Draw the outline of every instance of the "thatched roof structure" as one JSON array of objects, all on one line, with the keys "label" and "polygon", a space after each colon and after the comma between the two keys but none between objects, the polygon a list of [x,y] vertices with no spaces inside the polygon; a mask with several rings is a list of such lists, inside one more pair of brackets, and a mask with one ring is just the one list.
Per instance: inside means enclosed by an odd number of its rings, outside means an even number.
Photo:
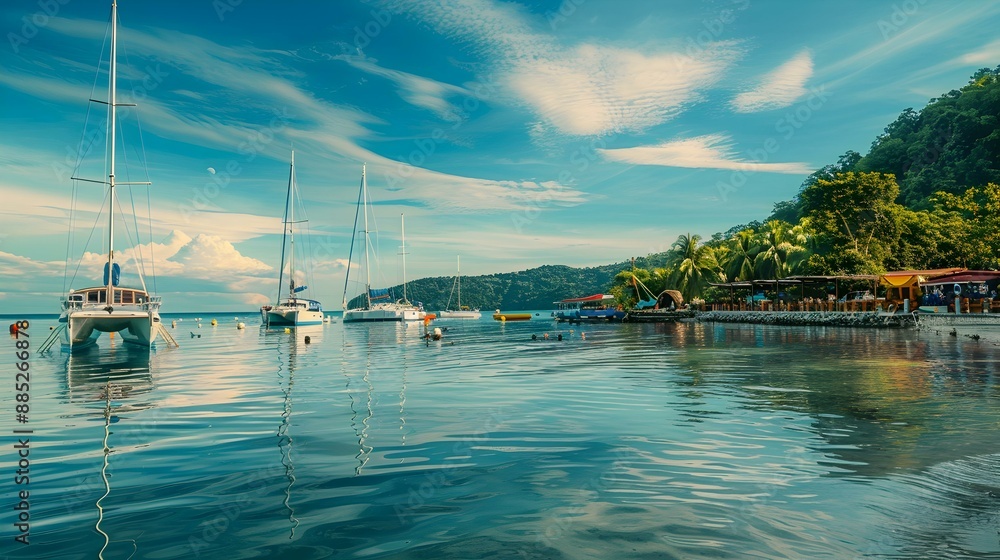
[{"label": "thatched roof structure", "polygon": [[679,291],[667,289],[660,293],[660,294],[657,298],[657,309],[669,309],[672,302],[675,309],[681,308],[684,303],[683,295]]}]

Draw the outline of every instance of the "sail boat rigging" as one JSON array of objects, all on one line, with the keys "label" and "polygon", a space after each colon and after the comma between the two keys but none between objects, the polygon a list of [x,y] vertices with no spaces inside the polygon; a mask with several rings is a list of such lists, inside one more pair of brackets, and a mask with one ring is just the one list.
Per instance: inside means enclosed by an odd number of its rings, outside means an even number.
[{"label": "sail boat rigging", "polygon": [[460,262],[460,255],[457,259],[457,274],[452,289],[453,293],[457,289],[457,308],[453,309],[450,307],[451,299],[451,293],[445,310],[439,312],[438,316],[442,318],[471,319],[477,319],[481,318],[481,314],[478,309],[472,310],[462,308],[461,299],[461,285]]},{"label": "sail boat rigging", "polygon": [[118,103],[117,97],[117,4],[113,0],[111,7],[110,26],[111,35],[108,80],[108,101],[90,100],[107,106],[107,128],[106,151],[108,166],[107,178],[99,180],[77,177],[75,172],[72,180],[101,184],[107,186],[105,203],[108,207],[107,238],[108,246],[103,285],[71,290],[62,301],[62,309],[58,327],[43,345],[45,349],[58,335],[62,337],[64,350],[75,351],[93,346],[102,332],[120,333],[122,341],[144,347],[150,347],[159,333],[168,343],[177,344],[163,328],[159,314],[161,297],[149,295],[140,266],[136,271],[141,287],[120,287],[121,267],[115,259],[115,208],[117,200],[117,186],[150,185],[150,182],[125,182],[116,180],[116,108],[136,105],[131,103]]},{"label": "sail boat rigging", "polygon": [[280,299],[273,305],[265,305],[260,308],[262,324],[264,328],[322,324],[324,315],[320,301],[299,297],[299,293],[307,289],[306,285],[296,286],[294,230],[296,224],[305,222],[308,220],[295,220],[294,212],[297,189],[295,177],[294,150],[291,155],[290,168],[283,227],[281,261],[279,269],[279,294],[285,269],[286,243],[289,248],[287,255],[289,272],[288,293],[284,300]]},{"label": "sail boat rigging", "polygon": [[[369,220],[370,205],[366,177],[366,166],[363,166],[354,230],[349,256],[343,301],[343,322],[352,322],[419,321],[427,315],[421,308],[409,303],[405,296],[405,239],[404,242],[404,298],[393,302],[390,288],[371,288],[371,254],[373,250]],[[348,309],[347,291],[349,286],[353,251],[358,231],[359,217],[363,214],[365,252],[363,266],[365,273],[365,291],[357,307]]]}]

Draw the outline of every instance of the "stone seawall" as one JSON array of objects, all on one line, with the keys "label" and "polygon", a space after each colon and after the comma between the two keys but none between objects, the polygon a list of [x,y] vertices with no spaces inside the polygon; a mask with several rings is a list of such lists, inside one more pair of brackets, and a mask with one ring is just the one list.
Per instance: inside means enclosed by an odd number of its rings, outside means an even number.
[{"label": "stone seawall", "polygon": [[912,315],[880,315],[875,312],[827,312],[737,311],[709,311],[697,314],[697,320],[703,322],[748,323],[752,324],[818,326],[833,326],[875,328],[898,327],[912,324]]},{"label": "stone seawall", "polygon": [[926,326],[931,327],[972,326],[1000,326],[1000,313],[968,313],[958,314],[950,313],[946,314],[930,313],[920,313],[918,316],[918,326],[922,327]]}]

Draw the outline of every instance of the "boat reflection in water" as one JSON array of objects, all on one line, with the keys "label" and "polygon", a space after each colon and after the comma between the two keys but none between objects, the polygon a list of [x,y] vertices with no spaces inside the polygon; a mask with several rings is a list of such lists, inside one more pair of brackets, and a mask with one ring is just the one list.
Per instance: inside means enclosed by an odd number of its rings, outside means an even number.
[{"label": "boat reflection in water", "polygon": [[112,454],[135,448],[144,442],[138,440],[144,429],[123,431],[120,426],[112,431],[112,424],[118,424],[129,415],[154,407],[154,403],[148,398],[154,386],[149,365],[149,349],[126,347],[105,349],[93,347],[68,355],[65,364],[65,392],[70,403],[84,406],[90,416],[100,416],[103,420],[99,448],[103,456],[98,480],[88,476],[78,487],[79,492],[100,494],[93,506],[97,509],[97,518],[94,528],[102,539],[97,558],[104,559],[107,552],[110,557],[128,557],[138,553],[136,540],[113,540],[104,526],[105,518],[105,503],[111,494],[111,477],[108,471]]},{"label": "boat reflection in water", "polygon": [[[377,356],[380,346],[388,344],[395,346],[416,340],[422,331],[401,322],[394,333],[371,324],[367,330],[358,329],[353,332],[361,336],[354,343],[344,339],[342,353],[346,358],[341,362],[351,415],[350,422],[356,441],[357,452],[354,457],[357,462],[354,468],[354,476],[361,476],[372,459],[383,469],[387,453],[398,452],[407,445],[406,396],[409,361],[406,355],[402,355],[391,367],[380,367]],[[386,439],[382,429],[390,420],[393,424],[398,413],[399,441]],[[399,403],[391,405],[394,410],[388,419],[387,414],[391,394],[396,395]],[[399,382],[399,393],[391,392],[388,388]],[[373,437],[372,431],[381,433],[382,437]],[[376,416],[376,407],[381,412]]]},{"label": "boat reflection in water", "polygon": [[66,362],[66,395],[71,403],[85,403],[113,399],[112,407],[118,412],[128,412],[147,409],[153,407],[153,403],[144,398],[154,388],[148,359],[149,349],[138,349],[131,346],[120,348],[103,349],[94,347],[68,355]]}]

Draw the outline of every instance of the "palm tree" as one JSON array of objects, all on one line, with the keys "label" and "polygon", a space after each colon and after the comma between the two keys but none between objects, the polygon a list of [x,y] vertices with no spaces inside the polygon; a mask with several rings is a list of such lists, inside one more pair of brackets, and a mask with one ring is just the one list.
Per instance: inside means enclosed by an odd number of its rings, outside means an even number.
[{"label": "palm tree", "polygon": [[806,240],[805,234],[800,226],[793,228],[786,222],[778,220],[772,220],[764,224],[759,239],[758,251],[754,259],[754,269],[759,278],[778,279],[788,276],[793,270],[793,264],[798,264],[804,260],[806,249],[799,242],[804,244]]},{"label": "palm tree", "polygon": [[725,271],[728,281],[747,281],[755,279],[754,266],[759,247],[756,234],[752,228],[748,228],[737,233],[730,239],[728,245],[729,251],[725,263]]},{"label": "palm tree", "polygon": [[667,266],[674,271],[671,279],[674,285],[688,301],[701,294],[703,289],[707,287],[710,281],[724,281],[724,275],[711,247],[699,243],[702,238],[698,235],[679,235],[668,253]]}]

